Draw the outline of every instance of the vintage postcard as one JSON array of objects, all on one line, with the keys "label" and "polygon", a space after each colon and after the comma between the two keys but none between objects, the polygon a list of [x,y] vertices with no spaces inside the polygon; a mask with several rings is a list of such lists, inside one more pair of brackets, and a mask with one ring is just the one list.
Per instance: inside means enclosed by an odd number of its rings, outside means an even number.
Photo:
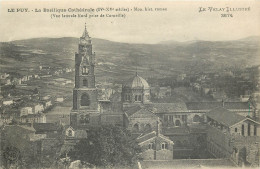
[{"label": "vintage postcard", "polygon": [[259,118],[260,100],[259,80],[260,60],[260,1],[108,1],[20,1],[0,1],[0,8],[0,142],[0,169],[18,168],[23,169],[46,168],[50,169],[99,168],[131,169],[230,168],[259,168],[260,126]]}]

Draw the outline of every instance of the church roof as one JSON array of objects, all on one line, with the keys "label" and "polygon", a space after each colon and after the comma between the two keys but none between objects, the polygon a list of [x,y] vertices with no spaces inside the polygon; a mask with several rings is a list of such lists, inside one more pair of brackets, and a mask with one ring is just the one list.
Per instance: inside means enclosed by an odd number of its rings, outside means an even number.
[{"label": "church roof", "polygon": [[230,110],[233,109],[249,109],[249,103],[247,102],[223,102],[225,103],[221,102],[186,102],[187,108],[190,110],[210,110],[215,108],[225,106],[223,107]]},{"label": "church roof", "polygon": [[168,113],[177,112],[181,112],[185,111],[184,112],[188,110],[185,103],[183,102],[178,102],[174,103],[156,103],[146,104],[145,106],[150,109],[155,113]]},{"label": "church roof", "polygon": [[136,75],[128,80],[127,81],[124,86],[125,87],[134,88],[138,88],[149,89],[150,87],[146,80],[137,74]]},{"label": "church roof", "polygon": [[235,124],[247,119],[247,117],[242,116],[236,113],[230,111],[222,107],[217,107],[219,108],[216,108],[207,113],[207,116],[212,119],[228,127],[229,127]]},{"label": "church roof", "polygon": [[128,117],[132,116],[133,115],[138,112],[146,113],[151,114],[153,114],[154,115],[152,111],[149,109],[145,107],[139,105],[134,107],[133,107],[126,111],[125,113],[127,116]]}]

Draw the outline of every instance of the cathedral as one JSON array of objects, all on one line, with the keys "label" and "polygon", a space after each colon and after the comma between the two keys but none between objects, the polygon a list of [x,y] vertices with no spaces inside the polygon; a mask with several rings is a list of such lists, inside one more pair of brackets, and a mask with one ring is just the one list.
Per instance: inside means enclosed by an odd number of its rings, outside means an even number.
[{"label": "cathedral", "polygon": [[[192,102],[156,103],[151,101],[151,89],[146,80],[137,73],[131,77],[122,86],[122,91],[116,97],[117,103],[113,100],[98,100],[98,90],[95,83],[95,52],[92,51],[92,41],[85,26],[83,34],[79,40],[78,51],[75,55],[75,86],[73,90],[73,106],[70,115],[70,126],[65,133],[71,133],[77,131],[85,131],[91,127],[109,124],[122,126],[129,130],[135,136],[138,143],[144,150],[142,155],[144,159],[151,160],[170,160],[176,158],[197,158],[198,154],[203,153],[205,149],[216,157],[223,158],[230,157],[234,160],[239,160],[237,152],[242,151],[241,145],[245,145],[241,140],[250,140],[258,139],[260,134],[260,124],[255,119],[257,110],[250,101],[244,102]],[[244,159],[244,161],[249,161],[254,164],[254,155],[248,159]],[[226,140],[222,147],[216,146],[222,144],[224,136]],[[238,137],[241,139],[233,142],[230,142]],[[248,143],[248,152],[251,144]],[[198,147],[202,150],[198,153]],[[228,120],[224,117],[229,117]]]},{"label": "cathedral", "polygon": [[102,124],[109,124],[124,125],[124,119],[126,110],[130,109],[137,106],[142,106],[142,105],[151,103],[150,100],[150,87],[146,80],[137,74],[137,73],[122,85],[122,90],[120,102],[115,107],[115,104],[108,100],[98,100],[98,91],[95,84],[95,52],[92,51],[92,41],[85,26],[84,32],[83,33],[79,40],[78,51],[75,55],[75,86],[73,90],[73,105],[70,116],[70,125],[74,128],[81,129],[98,126]]},{"label": "cathedral", "polygon": [[78,47],[78,51],[75,55],[75,86],[73,90],[73,105],[70,117],[71,126],[78,127],[83,127],[99,125],[100,114],[98,108],[97,89],[95,85],[95,76],[94,72],[95,62],[95,54],[92,50],[92,45],[91,38],[89,35],[85,25],[85,29],[83,33],[82,37],[80,37]]}]

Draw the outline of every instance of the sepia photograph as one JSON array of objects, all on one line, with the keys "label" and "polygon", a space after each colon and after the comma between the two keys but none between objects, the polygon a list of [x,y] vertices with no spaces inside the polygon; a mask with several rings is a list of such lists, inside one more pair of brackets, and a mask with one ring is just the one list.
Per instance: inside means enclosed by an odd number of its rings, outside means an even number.
[{"label": "sepia photograph", "polygon": [[64,1],[60,0],[50,1],[5,1],[0,1],[0,165],[0,169],[161,169],[260,168],[260,75],[260,1],[109,1]]}]

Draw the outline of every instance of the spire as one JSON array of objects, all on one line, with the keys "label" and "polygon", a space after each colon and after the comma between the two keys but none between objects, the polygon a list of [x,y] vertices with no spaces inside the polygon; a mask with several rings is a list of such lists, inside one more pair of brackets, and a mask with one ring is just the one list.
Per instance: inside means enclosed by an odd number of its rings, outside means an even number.
[{"label": "spire", "polygon": [[90,38],[88,32],[87,31],[86,24],[85,22],[85,27],[82,37],[85,38]]}]

